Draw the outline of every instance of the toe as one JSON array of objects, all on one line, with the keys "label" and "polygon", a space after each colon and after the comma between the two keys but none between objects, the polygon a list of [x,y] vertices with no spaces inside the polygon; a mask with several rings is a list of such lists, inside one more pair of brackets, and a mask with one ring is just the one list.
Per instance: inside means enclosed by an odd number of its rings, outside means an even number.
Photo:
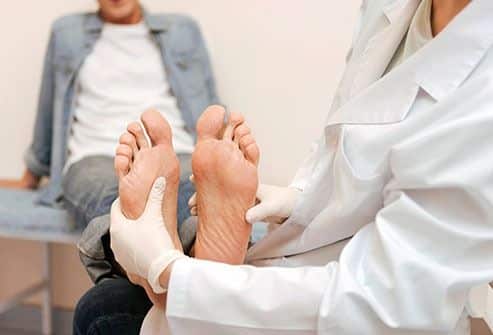
[{"label": "toe", "polygon": [[126,132],[120,137],[119,142],[121,145],[125,145],[129,146],[132,150],[133,154],[134,157],[137,154],[138,150],[137,144],[134,135],[133,135],[128,132]]},{"label": "toe", "polygon": [[127,156],[117,154],[114,160],[114,166],[116,174],[119,178],[126,176],[129,171],[130,165],[130,161]]},{"label": "toe", "polygon": [[123,156],[127,157],[128,160],[131,161],[133,156],[133,152],[132,148],[128,145],[124,144],[121,144],[117,146],[116,152],[116,156]]},{"label": "toe", "polygon": [[260,154],[259,148],[252,135],[245,135],[240,141],[240,148],[244,155],[246,159],[252,163],[257,166],[259,162]]},{"label": "toe", "polygon": [[244,123],[243,123],[236,128],[234,132],[234,137],[233,139],[235,143],[239,144],[242,137],[243,138],[245,136],[250,134],[251,132],[250,128]]},{"label": "toe", "polygon": [[149,147],[149,144],[146,137],[143,129],[139,122],[133,122],[129,124],[127,128],[128,132],[134,136],[138,147],[140,149]]},{"label": "toe", "polygon": [[234,140],[233,139],[235,133],[235,130],[244,123],[244,118],[241,114],[234,112],[232,112],[229,117],[229,121],[224,130],[224,135],[223,133],[222,139]]},{"label": "toe", "polygon": [[197,195],[195,192],[190,198],[188,202],[188,205],[190,209],[197,206]]},{"label": "toe", "polygon": [[212,138],[219,139],[222,134],[222,132],[224,125],[224,117],[226,110],[221,106],[217,105],[213,105],[208,107],[202,114],[199,119],[196,126],[197,130],[198,140],[210,139]]},{"label": "toe", "polygon": [[169,124],[159,111],[151,109],[143,113],[141,117],[141,120],[152,143],[152,145],[165,144],[172,144],[172,132],[171,128]]}]

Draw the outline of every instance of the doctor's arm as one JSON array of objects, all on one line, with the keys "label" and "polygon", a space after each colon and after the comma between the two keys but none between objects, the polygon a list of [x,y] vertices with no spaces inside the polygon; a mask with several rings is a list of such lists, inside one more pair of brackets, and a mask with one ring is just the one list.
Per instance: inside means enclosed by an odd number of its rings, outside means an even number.
[{"label": "doctor's arm", "polygon": [[207,333],[216,334],[362,334],[369,335],[423,333],[448,333],[452,331],[464,310],[470,288],[489,282],[493,277],[493,192],[491,158],[492,145],[484,141],[492,133],[493,119],[483,103],[472,98],[461,110],[485,109],[472,117],[468,115],[424,130],[418,135],[395,147],[390,157],[393,176],[384,191],[384,206],[372,222],[359,231],[345,248],[338,263],[330,263],[324,267],[278,268],[257,268],[249,266],[232,266],[191,259],[181,259],[175,262],[169,274],[169,287],[167,305],[167,317],[173,334]]}]

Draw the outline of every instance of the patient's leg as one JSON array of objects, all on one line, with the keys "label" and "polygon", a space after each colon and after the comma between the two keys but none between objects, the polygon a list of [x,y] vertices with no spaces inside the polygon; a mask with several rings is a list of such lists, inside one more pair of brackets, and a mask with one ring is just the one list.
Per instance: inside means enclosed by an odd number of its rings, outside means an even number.
[{"label": "patient's leg", "polygon": [[225,111],[222,107],[212,106],[207,109],[197,123],[198,141],[195,152],[192,157],[192,166],[197,192],[197,210],[199,223],[195,247],[195,257],[233,264],[243,264],[250,237],[252,226],[245,221],[245,213],[255,202],[258,183],[257,166],[259,159],[259,149],[243,119],[239,114],[232,114],[230,122],[224,131],[223,122]]},{"label": "patient's leg", "polygon": [[141,120],[152,143],[147,142],[144,132],[140,124],[136,122],[129,125],[125,134],[120,139],[120,144],[117,149],[115,160],[115,169],[119,178],[119,194],[122,211],[128,218],[134,219],[139,217],[144,210],[149,192],[156,178],[160,176],[165,177],[167,183],[162,206],[164,220],[168,230],[176,246],[181,249],[181,244],[178,237],[177,228],[177,207],[180,172],[179,162],[172,145],[172,132],[168,123],[159,112],[151,110],[142,114]]}]

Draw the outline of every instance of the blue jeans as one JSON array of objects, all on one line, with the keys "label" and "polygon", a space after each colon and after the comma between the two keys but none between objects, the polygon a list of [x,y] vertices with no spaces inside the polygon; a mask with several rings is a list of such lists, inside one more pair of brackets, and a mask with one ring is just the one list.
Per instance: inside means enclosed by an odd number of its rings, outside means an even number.
[{"label": "blue jeans", "polygon": [[[89,156],[73,164],[64,176],[62,184],[64,205],[75,219],[77,227],[85,229],[93,219],[100,217],[109,213],[112,203],[118,196],[118,179],[114,171],[114,162],[112,157],[106,156]],[[180,186],[178,204],[178,226],[190,216],[188,205],[188,200],[195,190],[188,178],[191,174],[191,155],[178,155],[181,167]]]},{"label": "blue jeans", "polygon": [[79,301],[76,307],[73,323],[73,335],[122,335],[133,334],[138,335],[145,316],[152,305],[145,292],[141,287],[133,285],[126,278],[120,278],[116,279],[107,279],[103,280],[84,295]]},{"label": "blue jeans", "polygon": [[63,202],[65,207],[75,219],[76,224],[78,229],[85,229],[89,223],[95,218],[109,213],[112,203],[118,196],[118,179],[114,171],[114,161],[112,157],[106,156],[89,156],[73,164],[64,176],[62,184],[63,192]]}]

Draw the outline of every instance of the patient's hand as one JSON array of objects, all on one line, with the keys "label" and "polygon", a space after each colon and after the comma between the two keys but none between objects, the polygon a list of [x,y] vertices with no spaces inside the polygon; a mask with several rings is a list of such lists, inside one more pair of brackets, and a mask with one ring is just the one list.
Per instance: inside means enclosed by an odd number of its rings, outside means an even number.
[{"label": "patient's hand", "polygon": [[30,189],[32,190],[37,188],[39,184],[40,178],[27,169],[26,169],[23,175],[20,179],[0,179],[0,188],[21,189]]}]

